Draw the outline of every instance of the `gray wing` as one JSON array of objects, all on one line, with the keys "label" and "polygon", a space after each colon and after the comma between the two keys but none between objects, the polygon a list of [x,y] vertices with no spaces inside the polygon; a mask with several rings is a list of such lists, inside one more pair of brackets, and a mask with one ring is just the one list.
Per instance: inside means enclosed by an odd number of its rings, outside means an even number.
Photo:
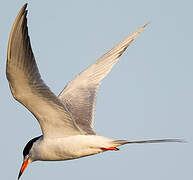
[{"label": "gray wing", "polygon": [[25,4],[20,11],[16,18],[11,31],[8,45],[7,56],[7,64],[6,73],[9,84],[12,94],[16,100],[23,104],[38,120],[44,136],[49,137],[61,137],[65,136],[70,135],[80,134],[80,131],[76,124],[72,119],[69,112],[66,109],[64,105],[50,90],[44,83],[41,77],[31,48],[30,39],[28,35],[27,20],[26,16],[28,11],[26,10],[27,4]]},{"label": "gray wing", "polygon": [[94,116],[96,101],[97,91],[101,81],[110,71],[113,66],[118,60],[119,58],[131,43],[146,26],[148,24],[145,24],[136,31],[116,45],[116,46],[100,58],[93,64],[84,71],[77,76],[71,81],[67,85],[60,94],[59,97],[67,107],[73,117],[80,128],[90,134],[96,134],[93,129],[94,125]]}]

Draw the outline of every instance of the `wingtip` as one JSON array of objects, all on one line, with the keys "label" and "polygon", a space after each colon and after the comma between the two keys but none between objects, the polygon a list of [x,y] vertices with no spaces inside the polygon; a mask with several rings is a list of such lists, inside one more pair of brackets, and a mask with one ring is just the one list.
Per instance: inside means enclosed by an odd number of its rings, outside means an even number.
[{"label": "wingtip", "polygon": [[27,14],[27,10],[26,10],[28,3],[25,3],[20,10],[16,18],[16,20],[21,18],[23,14]]},{"label": "wingtip", "polygon": [[21,12],[25,12],[28,4],[29,3],[25,3],[22,7],[20,11]]},{"label": "wingtip", "polygon": [[25,8],[26,10],[28,3],[25,3],[23,6],[24,10]]},{"label": "wingtip", "polygon": [[151,23],[150,21],[146,23],[142,26],[143,29]]},{"label": "wingtip", "polygon": [[26,11],[28,3],[25,3],[22,7],[19,13],[17,14],[20,14],[21,17],[24,13],[26,16],[27,12],[27,9]]},{"label": "wingtip", "polygon": [[145,25],[144,23],[144,27],[145,27],[151,23],[151,21],[148,21]]},{"label": "wingtip", "polygon": [[[130,35],[129,35],[128,39],[129,38],[133,41],[144,29],[149,23],[148,21],[147,23],[140,27],[134,32]],[[131,42],[130,41],[128,45],[130,45]]]},{"label": "wingtip", "polygon": [[8,45],[7,52],[7,58],[9,59],[11,54],[10,53],[10,46],[13,34],[13,33],[19,22],[23,16],[26,17],[27,15],[27,10],[26,10],[28,3],[25,3],[19,11],[12,26],[11,32],[10,33]]}]

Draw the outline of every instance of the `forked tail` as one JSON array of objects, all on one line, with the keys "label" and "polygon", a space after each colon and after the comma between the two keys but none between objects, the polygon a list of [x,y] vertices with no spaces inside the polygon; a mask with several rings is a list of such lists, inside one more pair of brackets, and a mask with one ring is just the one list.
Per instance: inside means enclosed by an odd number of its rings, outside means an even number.
[{"label": "forked tail", "polygon": [[115,143],[116,146],[120,146],[125,144],[136,143],[157,143],[172,142],[184,142],[185,144],[186,141],[182,139],[158,139],[154,140],[138,140],[134,141],[120,140],[116,140],[112,142]]}]

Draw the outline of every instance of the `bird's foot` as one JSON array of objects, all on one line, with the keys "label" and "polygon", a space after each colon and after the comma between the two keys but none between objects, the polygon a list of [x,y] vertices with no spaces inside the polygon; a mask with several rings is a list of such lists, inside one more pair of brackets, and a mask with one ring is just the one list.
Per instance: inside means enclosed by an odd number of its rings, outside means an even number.
[{"label": "bird's foot", "polygon": [[103,151],[106,151],[111,150],[116,151],[120,150],[116,147],[111,147],[107,148],[99,148]]}]

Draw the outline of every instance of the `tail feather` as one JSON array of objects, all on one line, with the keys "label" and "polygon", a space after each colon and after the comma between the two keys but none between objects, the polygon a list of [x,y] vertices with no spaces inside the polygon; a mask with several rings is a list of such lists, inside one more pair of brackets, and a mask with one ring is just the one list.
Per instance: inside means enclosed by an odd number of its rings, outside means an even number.
[{"label": "tail feather", "polygon": [[173,142],[178,142],[182,143],[183,142],[185,143],[186,141],[182,139],[158,139],[154,140],[138,140],[134,141],[120,140],[116,140],[112,142],[116,144],[114,145],[120,146],[125,144],[136,143],[140,143],[138,144],[143,143],[158,143]]}]

